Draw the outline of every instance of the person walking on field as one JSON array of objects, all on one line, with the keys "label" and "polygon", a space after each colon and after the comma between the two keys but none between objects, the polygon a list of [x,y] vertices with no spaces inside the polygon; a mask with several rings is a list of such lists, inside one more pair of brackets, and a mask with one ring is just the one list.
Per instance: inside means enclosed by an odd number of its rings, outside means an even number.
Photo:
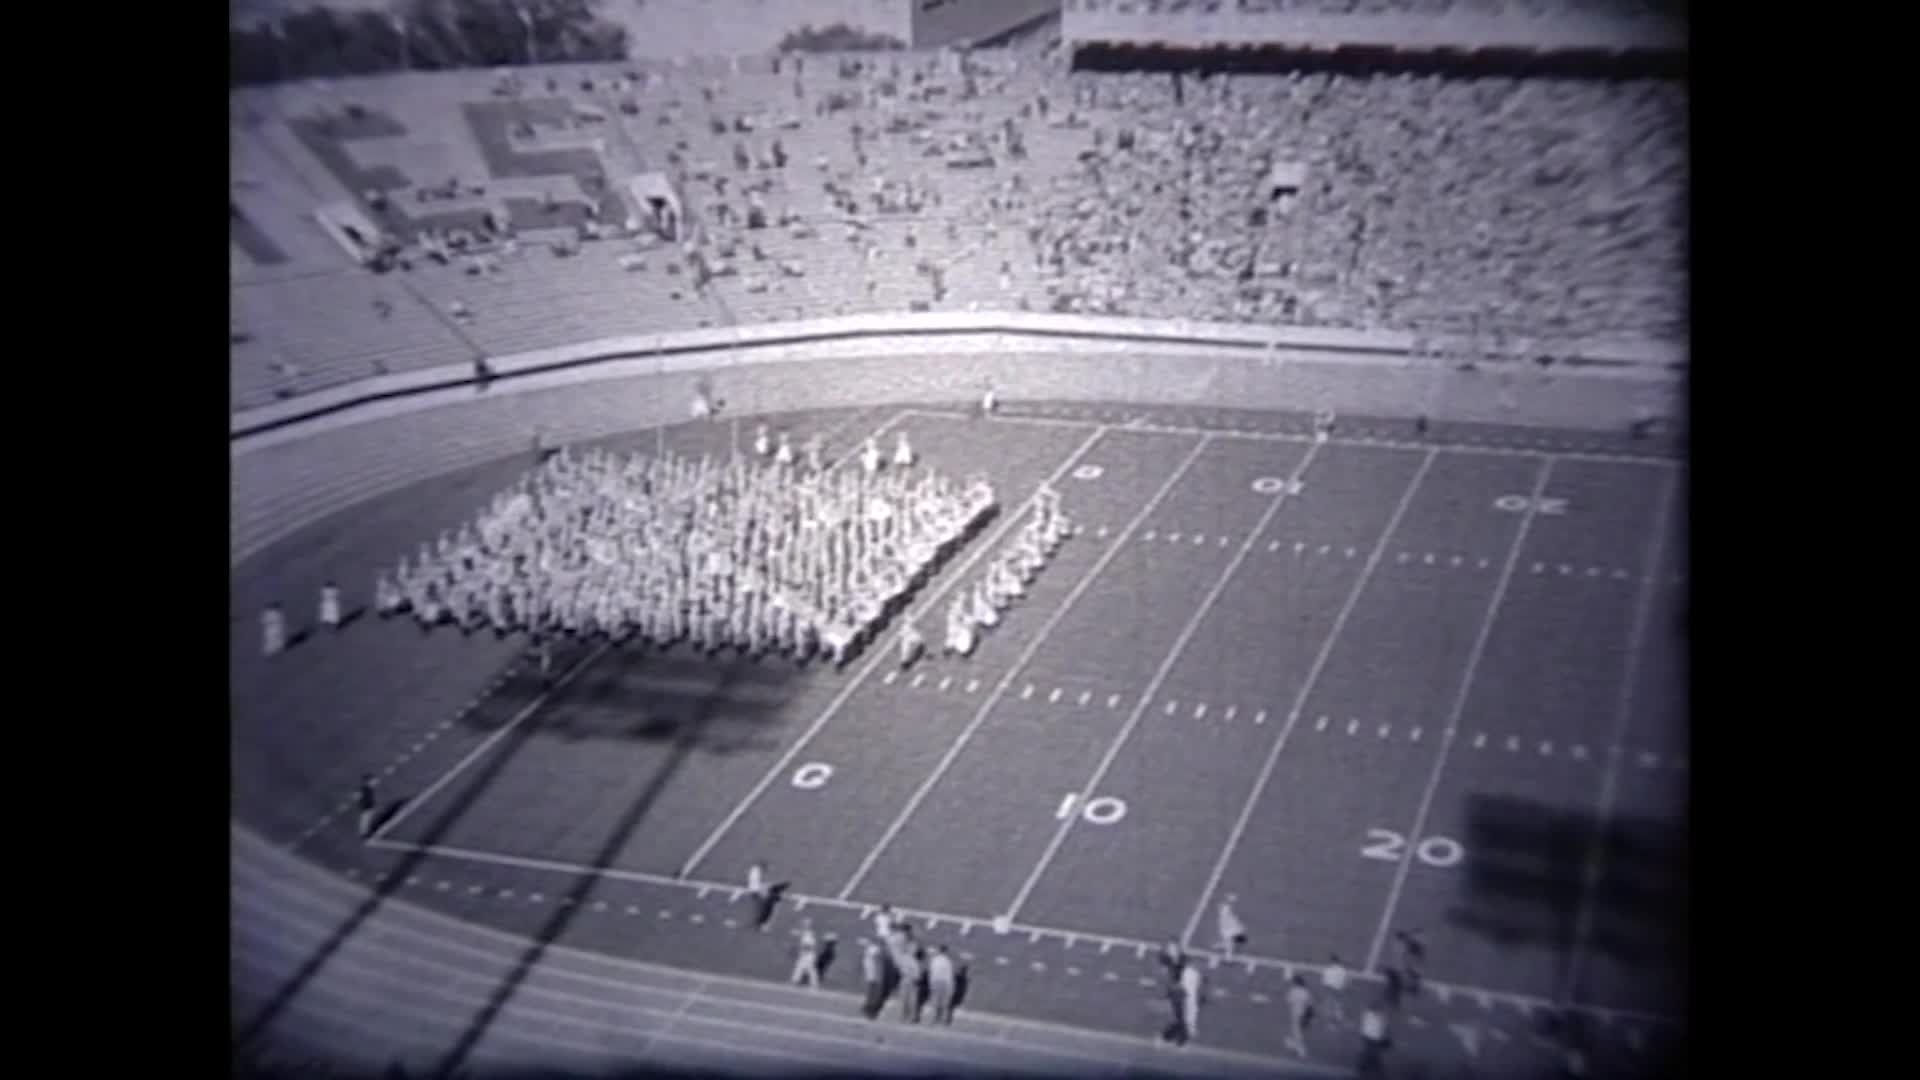
[{"label": "person walking on field", "polygon": [[1202,999],[1203,978],[1197,966],[1189,961],[1181,970],[1179,982],[1182,998],[1181,1024],[1184,1031],[1183,1042],[1197,1036],[1198,1014]]},{"label": "person walking on field", "polygon": [[1237,895],[1229,893],[1219,904],[1217,920],[1217,946],[1224,958],[1231,960],[1235,958],[1236,950],[1247,942],[1247,932],[1244,924],[1237,915],[1233,905],[1237,899]]}]

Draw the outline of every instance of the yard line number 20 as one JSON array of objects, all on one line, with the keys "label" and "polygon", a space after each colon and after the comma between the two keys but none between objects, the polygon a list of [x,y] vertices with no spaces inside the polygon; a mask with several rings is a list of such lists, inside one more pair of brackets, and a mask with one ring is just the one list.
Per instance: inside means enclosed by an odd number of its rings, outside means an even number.
[{"label": "yard line number 20", "polygon": [[[1424,838],[1414,845],[1415,857],[1428,866],[1445,869],[1456,866],[1463,861],[1465,854],[1463,846],[1453,839],[1433,834]],[[1361,848],[1363,857],[1396,863],[1402,861],[1407,845],[1407,837],[1395,831],[1381,828],[1370,828],[1367,833],[1368,843]]]}]

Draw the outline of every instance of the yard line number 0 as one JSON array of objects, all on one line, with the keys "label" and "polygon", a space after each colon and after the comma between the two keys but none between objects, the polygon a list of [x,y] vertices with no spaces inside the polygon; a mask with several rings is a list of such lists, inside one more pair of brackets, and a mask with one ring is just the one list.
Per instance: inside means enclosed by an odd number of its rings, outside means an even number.
[{"label": "yard line number 0", "polygon": [[[1435,868],[1453,868],[1464,860],[1465,850],[1459,842],[1445,836],[1433,835],[1424,838],[1414,846],[1414,854],[1422,863]],[[1407,844],[1406,837],[1395,831],[1379,828],[1370,828],[1367,833],[1368,843],[1361,849],[1363,857],[1396,863],[1402,861]]]}]

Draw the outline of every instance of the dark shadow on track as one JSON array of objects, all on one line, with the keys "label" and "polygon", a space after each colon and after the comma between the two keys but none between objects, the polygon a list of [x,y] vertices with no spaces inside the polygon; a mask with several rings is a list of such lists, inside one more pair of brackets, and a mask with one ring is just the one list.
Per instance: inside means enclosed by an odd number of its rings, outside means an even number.
[{"label": "dark shadow on track", "polygon": [[513,967],[433,1071],[435,1077],[449,1077],[459,1068],[551,946],[563,935],[579,910],[584,910],[596,887],[673,776],[701,746],[705,732],[727,705],[726,690],[737,678],[743,665],[723,667],[720,684],[695,713],[688,714],[671,732],[672,753],[610,831],[587,872],[576,877],[551,916],[535,935]]}]

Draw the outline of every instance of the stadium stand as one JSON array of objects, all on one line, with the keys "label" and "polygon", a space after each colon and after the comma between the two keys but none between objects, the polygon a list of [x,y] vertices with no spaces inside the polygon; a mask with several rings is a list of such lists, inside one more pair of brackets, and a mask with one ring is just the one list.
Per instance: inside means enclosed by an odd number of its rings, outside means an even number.
[{"label": "stadium stand", "polygon": [[[1176,74],[1088,75],[1022,54],[907,52],[537,70],[511,79],[475,72],[369,78],[315,88],[236,91],[258,125],[236,134],[236,158],[281,163],[253,175],[247,242],[236,229],[234,299],[244,341],[233,346],[235,409],[365,376],[602,336],[846,313],[999,308],[1471,334],[1519,355],[1593,339],[1674,341],[1684,337],[1685,87],[1677,82],[1329,75],[1184,77]],[[312,209],[336,196],[356,202],[394,238],[388,274],[312,262]],[[683,234],[665,241],[619,193],[621,178],[646,169],[665,174],[687,208]],[[248,252],[299,252],[277,262]]]}]

